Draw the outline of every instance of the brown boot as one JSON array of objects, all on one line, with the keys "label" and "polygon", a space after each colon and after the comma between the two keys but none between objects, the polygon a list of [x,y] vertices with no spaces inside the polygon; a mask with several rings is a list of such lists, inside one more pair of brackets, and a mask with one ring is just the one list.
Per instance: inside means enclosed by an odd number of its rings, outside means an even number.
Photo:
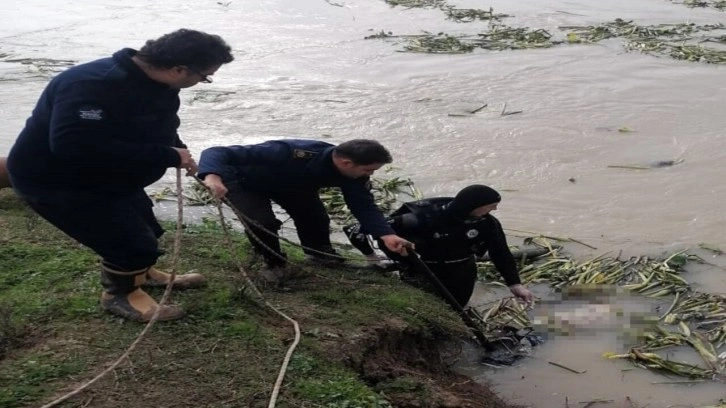
[{"label": "brown boot", "polygon": [[159,308],[158,320],[163,321],[181,319],[185,314],[184,310],[177,306],[171,305],[160,305],[150,296],[138,287],[145,282],[147,269],[128,272],[117,271],[104,266],[102,270],[101,281],[106,290],[101,296],[101,307],[110,313],[118,315],[130,320],[141,322],[148,322]]},{"label": "brown boot", "polygon": [[125,296],[115,295],[104,292],[101,298],[101,305],[103,309],[110,313],[118,315],[127,319],[139,322],[146,322],[150,321],[157,308],[160,308],[157,320],[162,321],[176,320],[184,317],[185,313],[183,309],[178,306],[172,305],[160,305],[145,292],[142,289],[138,288]]},{"label": "brown boot", "polygon": [[[196,273],[189,273],[191,274],[176,275],[173,284],[173,289],[187,289],[198,288],[206,285],[206,279],[203,275]],[[143,286],[150,287],[165,287],[168,283],[172,275],[161,271],[151,266],[146,274],[146,281]]]}]

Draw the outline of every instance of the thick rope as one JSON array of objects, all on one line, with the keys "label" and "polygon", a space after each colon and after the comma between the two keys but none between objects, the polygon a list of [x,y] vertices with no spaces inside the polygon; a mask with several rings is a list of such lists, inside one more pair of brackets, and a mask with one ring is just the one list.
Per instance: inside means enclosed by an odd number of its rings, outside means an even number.
[{"label": "thick rope", "polygon": [[[290,240],[277,234],[277,233],[266,228],[258,222],[240,211],[230,200],[223,196],[220,200],[230,208],[245,228],[245,229],[254,240],[260,244],[271,253],[283,260],[287,260],[283,256],[270,248],[262,242],[260,238],[255,235],[250,228],[249,225],[253,225],[258,229],[265,233],[291,245],[313,253],[327,256],[333,258],[343,260],[358,260],[355,258],[351,258],[339,255],[333,255],[329,253],[305,246],[299,243]],[[203,181],[195,176],[193,178],[202,186],[206,189],[211,192]]]},{"label": "thick rope", "polygon": [[301,335],[298,323],[280,311],[268,304],[270,307],[283,317],[294,325],[295,335],[295,339],[285,356],[279,373],[272,392],[268,408],[274,408],[276,405],[276,401],[290,361],[292,355],[300,340]]},{"label": "thick rope", "polygon": [[178,201],[178,207],[177,226],[173,248],[172,267],[170,280],[167,285],[157,308],[148,323],[134,341],[122,355],[110,366],[95,377],[76,389],[66,394],[43,406],[40,408],[48,408],[53,407],[70,398],[79,394],[97,382],[119,366],[131,353],[137,346],[157,321],[161,306],[164,305],[171,294],[179,259],[182,233],[183,213],[183,205],[181,175],[181,170],[177,168],[177,180],[176,185]]},{"label": "thick rope", "polygon": [[[268,302],[264,296],[251,279],[244,269],[240,261],[235,257],[235,262],[237,267],[245,281],[252,289],[257,296],[263,301],[266,306],[293,324],[295,334],[295,338],[288,350],[283,360],[279,373],[272,391],[268,408],[274,408],[276,405],[277,398],[285,376],[289,362],[295,349],[300,342],[301,334],[299,324],[294,320]],[[226,223],[223,212],[221,202],[218,200],[217,205],[218,214],[224,233],[225,241],[229,248],[231,253],[234,253],[234,246],[231,239],[231,235]]]}]

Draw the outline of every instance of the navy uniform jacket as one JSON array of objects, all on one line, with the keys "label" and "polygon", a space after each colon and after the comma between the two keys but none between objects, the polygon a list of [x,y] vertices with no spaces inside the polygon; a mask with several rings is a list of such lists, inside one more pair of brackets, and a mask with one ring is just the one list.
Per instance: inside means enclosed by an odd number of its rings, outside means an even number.
[{"label": "navy uniform jacket", "polygon": [[209,174],[218,174],[225,183],[240,182],[242,186],[261,191],[276,192],[293,192],[297,190],[318,190],[322,187],[340,187],[346,204],[358,221],[375,237],[394,233],[377,207],[373,197],[367,186],[369,177],[354,179],[343,176],[334,166],[332,157],[334,145],[319,141],[299,139],[287,139],[270,141],[253,145],[212,147],[203,151],[199,163],[199,177],[203,179]]},{"label": "navy uniform jacket", "polygon": [[22,192],[38,192],[47,189],[94,191],[110,195],[136,192],[161,178],[167,168],[179,166],[180,156],[170,147],[185,147],[178,137],[179,90],[152,80],[130,59],[137,51],[124,49],[109,57],[73,67],[56,76],[47,86],[9,154],[8,167],[14,186]]},{"label": "navy uniform jacket", "polygon": [[446,212],[446,207],[454,198],[442,197],[406,203],[389,218],[389,223],[398,235],[414,243],[417,251],[425,262],[448,262],[463,261],[474,255],[484,255],[487,251],[492,261],[508,286],[521,283],[514,258],[509,248],[500,222],[491,213],[477,220],[463,220],[453,217]]}]

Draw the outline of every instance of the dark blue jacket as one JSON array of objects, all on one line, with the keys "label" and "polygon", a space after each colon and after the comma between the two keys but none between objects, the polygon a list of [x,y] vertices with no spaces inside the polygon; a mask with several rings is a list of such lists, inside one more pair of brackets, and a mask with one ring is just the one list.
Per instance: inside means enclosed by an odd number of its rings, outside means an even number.
[{"label": "dark blue jacket", "polygon": [[203,151],[199,163],[199,177],[203,179],[209,174],[218,174],[226,183],[239,181],[243,186],[261,191],[278,192],[293,192],[297,190],[318,190],[322,187],[340,187],[347,205],[353,214],[369,233],[377,237],[394,233],[376,205],[373,196],[367,186],[369,177],[354,179],[343,176],[334,166],[332,157],[334,145],[320,141],[297,139],[269,141],[254,145],[219,147],[213,147]]},{"label": "dark blue jacket", "polygon": [[22,192],[36,192],[53,189],[95,191],[113,195],[137,191],[161,178],[167,168],[179,166],[180,156],[171,147],[184,147],[177,134],[179,101],[178,90],[150,79],[130,58],[137,52],[130,49],[122,49],[111,57],[72,67],[55,77],[47,86],[9,154],[8,167],[14,186]]}]

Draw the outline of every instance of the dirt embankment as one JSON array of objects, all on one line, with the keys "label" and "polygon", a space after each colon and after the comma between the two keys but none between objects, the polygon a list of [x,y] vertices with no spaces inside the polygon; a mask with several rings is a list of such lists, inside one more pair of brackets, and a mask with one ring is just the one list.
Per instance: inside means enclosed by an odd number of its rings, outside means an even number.
[{"label": "dirt embankment", "polygon": [[361,375],[363,379],[375,388],[398,378],[408,378],[415,379],[417,383],[413,389],[394,392],[384,392],[395,407],[488,408],[506,408],[511,407],[485,386],[474,381],[470,378],[454,373],[451,369],[451,365],[461,351],[459,340],[450,338],[450,333],[431,333],[427,335],[413,330],[402,321],[395,319],[388,319],[379,325],[366,330],[366,337],[342,350],[348,365]]},{"label": "dirt embankment", "polygon": [[[233,249],[224,244],[221,226],[207,222],[201,225],[186,225],[182,233],[180,273],[203,272],[210,283],[205,289],[173,292],[173,302],[182,305],[189,314],[181,321],[158,323],[120,367],[60,407],[253,407],[266,408],[282,362],[293,337],[292,325],[264,305],[273,304],[300,323],[302,338],[290,361],[277,402],[279,408],[306,407],[347,408],[431,407],[510,408],[485,386],[453,372],[451,368],[469,334],[458,316],[436,297],[374,272],[317,268],[308,277],[290,281],[280,288],[261,288],[266,302],[259,301],[242,277],[236,261],[241,257],[250,276],[255,274],[255,261],[247,258],[250,244],[240,234],[232,237]],[[84,384],[117,359],[136,338],[143,326],[101,312],[98,303],[101,290],[97,256],[33,214],[6,188],[0,194],[0,408],[38,407]],[[171,255],[174,233],[164,235],[161,245]],[[298,262],[304,257],[293,247],[285,248],[291,260]],[[163,291],[151,288],[148,293],[159,300]],[[159,267],[170,267],[169,256],[162,258]]]}]

